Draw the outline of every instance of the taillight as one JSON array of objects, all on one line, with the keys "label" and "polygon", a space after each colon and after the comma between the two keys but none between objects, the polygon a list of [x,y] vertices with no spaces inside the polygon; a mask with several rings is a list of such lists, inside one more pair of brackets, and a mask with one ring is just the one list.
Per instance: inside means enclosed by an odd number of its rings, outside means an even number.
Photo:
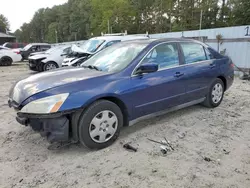
[{"label": "taillight", "polygon": [[16,54],[20,54],[20,51],[15,51]]}]

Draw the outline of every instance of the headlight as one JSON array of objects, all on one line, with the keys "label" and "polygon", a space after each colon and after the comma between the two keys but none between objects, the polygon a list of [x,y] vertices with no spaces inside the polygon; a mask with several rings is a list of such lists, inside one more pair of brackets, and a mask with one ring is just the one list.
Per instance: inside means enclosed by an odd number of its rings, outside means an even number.
[{"label": "headlight", "polygon": [[21,110],[22,113],[42,114],[53,113],[58,111],[67,98],[69,94],[70,93],[65,93],[63,94],[55,95],[39,99],[31,102],[24,106]]}]

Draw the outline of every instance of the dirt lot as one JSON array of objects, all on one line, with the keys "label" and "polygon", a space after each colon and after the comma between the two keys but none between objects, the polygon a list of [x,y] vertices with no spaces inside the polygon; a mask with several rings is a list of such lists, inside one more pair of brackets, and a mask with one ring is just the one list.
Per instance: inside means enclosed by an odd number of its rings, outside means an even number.
[{"label": "dirt lot", "polygon": [[[211,110],[198,105],[175,112],[147,121],[141,122],[131,127],[124,128],[118,141],[110,147],[99,151],[91,151],[78,145],[72,145],[56,151],[47,150],[49,144],[38,134],[33,132],[30,128],[19,125],[15,120],[15,112],[7,106],[8,91],[12,83],[32,73],[25,64],[17,64],[11,67],[0,67],[0,115],[1,119],[0,128],[0,187],[21,187],[25,188],[32,187],[88,187],[95,188],[104,187],[127,188],[131,187],[144,188],[148,187],[187,188],[250,188],[250,82],[236,79],[234,85],[226,94],[223,102],[220,107]],[[160,145],[150,142],[147,138],[162,140],[165,136],[172,144],[175,149],[164,156],[160,151]],[[139,152],[129,152],[122,147],[122,143],[128,142],[137,147]]]}]

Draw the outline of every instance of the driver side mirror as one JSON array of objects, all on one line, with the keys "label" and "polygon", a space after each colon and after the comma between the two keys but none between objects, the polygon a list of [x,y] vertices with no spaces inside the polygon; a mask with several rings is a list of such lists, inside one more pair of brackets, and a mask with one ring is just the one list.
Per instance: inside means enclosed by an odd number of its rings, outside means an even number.
[{"label": "driver side mirror", "polygon": [[146,63],[141,65],[136,69],[136,70],[135,74],[138,75],[140,75],[144,73],[150,73],[158,71],[158,64],[154,63]]}]

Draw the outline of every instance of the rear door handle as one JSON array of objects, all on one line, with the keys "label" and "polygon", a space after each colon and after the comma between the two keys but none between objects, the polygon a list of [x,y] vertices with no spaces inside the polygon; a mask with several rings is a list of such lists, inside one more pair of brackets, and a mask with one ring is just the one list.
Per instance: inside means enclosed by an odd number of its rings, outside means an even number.
[{"label": "rear door handle", "polygon": [[184,73],[176,72],[174,76],[175,77],[179,78],[180,77],[184,75]]}]

